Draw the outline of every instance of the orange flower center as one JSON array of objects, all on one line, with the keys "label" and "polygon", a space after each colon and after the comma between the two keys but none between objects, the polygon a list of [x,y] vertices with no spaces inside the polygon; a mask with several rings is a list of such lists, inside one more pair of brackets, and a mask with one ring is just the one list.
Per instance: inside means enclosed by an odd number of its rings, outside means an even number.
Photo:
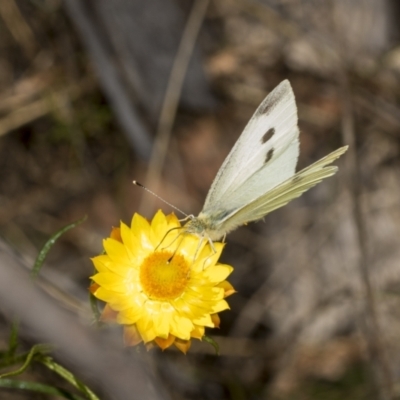
[{"label": "orange flower center", "polygon": [[180,296],[186,288],[189,277],[190,266],[183,256],[175,253],[163,251],[153,253],[144,260],[140,268],[140,282],[144,292],[150,298],[154,300],[161,300],[165,301],[174,299]]}]

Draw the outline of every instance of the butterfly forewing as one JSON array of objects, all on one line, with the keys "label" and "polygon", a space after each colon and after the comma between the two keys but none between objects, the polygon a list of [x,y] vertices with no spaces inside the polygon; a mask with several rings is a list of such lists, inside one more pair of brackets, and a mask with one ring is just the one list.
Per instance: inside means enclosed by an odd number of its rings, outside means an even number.
[{"label": "butterfly forewing", "polygon": [[202,213],[207,214],[219,213],[221,209],[240,207],[253,200],[294,174],[298,156],[298,141],[297,112],[294,95],[289,82],[285,80],[272,91],[260,105],[221,167],[208,193]]},{"label": "butterfly forewing", "polygon": [[268,165],[259,170],[252,175],[240,186],[228,191],[223,203],[224,208],[236,210],[253,201],[261,195],[270,190],[283,181],[294,175],[295,171],[293,165],[297,160],[298,156],[298,142],[297,138],[286,148],[285,152],[279,155]]}]

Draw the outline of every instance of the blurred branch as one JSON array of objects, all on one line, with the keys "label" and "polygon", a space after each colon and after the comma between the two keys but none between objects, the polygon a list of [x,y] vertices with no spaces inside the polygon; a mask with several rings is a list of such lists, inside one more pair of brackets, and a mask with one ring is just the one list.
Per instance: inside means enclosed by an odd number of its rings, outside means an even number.
[{"label": "blurred branch", "polygon": [[19,108],[5,117],[0,119],[0,136],[4,135],[41,117],[45,115],[51,111],[51,106],[48,101],[44,99],[40,99],[35,101],[28,105],[23,106]]},{"label": "blurred branch", "polygon": [[38,47],[34,34],[21,13],[15,0],[0,0],[0,14],[5,24],[11,33],[14,38],[20,45],[28,58],[33,57]]},{"label": "blurred branch", "polygon": [[[75,99],[93,86],[91,80],[87,80],[79,82],[75,85],[49,93],[41,93],[41,98],[32,100],[31,95],[37,94],[37,92],[32,92],[25,95],[10,96],[9,98],[0,99],[0,108],[10,108],[13,110],[1,118],[0,119],[0,136],[4,135],[33,121],[53,111],[58,107],[62,107],[65,102],[65,98]],[[38,89],[44,91],[47,87],[41,88]]]},{"label": "blurred branch", "polygon": [[27,272],[22,269],[18,259],[3,242],[0,242],[0,303],[9,316],[18,316],[22,324],[34,339],[41,342],[48,342],[57,346],[57,356],[66,363],[72,365],[80,378],[90,379],[106,393],[110,394],[113,399],[144,399],[165,400],[169,398],[163,389],[161,384],[152,374],[148,367],[149,354],[130,354],[128,358],[122,352],[114,338],[100,335],[98,331],[84,326],[75,318],[56,305],[52,299],[48,297],[35,286],[29,278]]},{"label": "blurred branch", "polygon": [[[195,0],[190,13],[172,68],[164,100],[160,115],[156,138],[149,163],[149,169],[146,178],[146,185],[152,188],[154,188],[160,176],[166,157],[169,145],[173,124],[175,119],[183,84],[186,73],[193,50],[209,4],[209,0]],[[151,196],[143,200],[140,208],[142,213],[146,213],[152,207],[154,200]]]},{"label": "blurred branch", "polygon": [[353,106],[349,82],[345,68],[343,67],[340,72],[339,76],[342,95],[342,132],[343,142],[349,145],[349,151],[346,159],[348,164],[349,186],[349,190],[351,194],[351,204],[359,250],[357,267],[358,267],[364,292],[364,305],[365,309],[364,332],[366,336],[371,363],[378,388],[380,399],[384,400],[389,399],[394,399],[393,390],[393,380],[388,358],[382,342],[382,333],[378,321],[376,306],[376,301],[369,273],[370,266],[368,250],[368,244],[367,229],[362,210],[360,198],[362,193],[361,186],[361,177],[360,173],[361,167],[357,152],[356,136],[354,126]]},{"label": "blurred branch", "polygon": [[151,143],[151,138],[146,128],[143,124],[131,99],[118,74],[118,71],[113,60],[112,56],[107,50],[102,40],[102,36],[90,17],[89,10],[86,9],[86,2],[79,0],[64,0],[64,4],[70,15],[71,19],[76,25],[81,34],[82,39],[88,48],[93,59],[93,63],[100,78],[100,81],[112,107],[125,134],[132,145],[133,148],[142,159],[148,159],[150,155]]},{"label": "blurred branch", "polygon": [[13,83],[14,84],[1,92],[0,101],[0,114],[2,115],[10,112],[28,103],[32,102],[43,94],[47,89],[47,92],[54,82],[55,74],[54,75],[55,70],[38,73],[32,76],[23,78]]},{"label": "blurred branch", "polygon": [[376,96],[371,95],[368,91],[362,90],[355,94],[354,99],[356,105],[360,107],[364,113],[366,113],[371,116],[374,116],[378,123],[380,127],[384,128],[386,131],[390,130],[391,134],[397,138],[400,136],[400,113],[398,107]]}]

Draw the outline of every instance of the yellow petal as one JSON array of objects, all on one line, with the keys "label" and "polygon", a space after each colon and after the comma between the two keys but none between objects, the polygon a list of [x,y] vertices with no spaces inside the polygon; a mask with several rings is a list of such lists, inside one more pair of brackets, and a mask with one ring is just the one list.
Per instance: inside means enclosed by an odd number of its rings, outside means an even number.
[{"label": "yellow petal", "polygon": [[206,244],[206,241],[194,235],[184,234],[181,239],[178,248],[179,253],[188,259],[192,264],[197,260],[199,255],[201,254],[202,250]]},{"label": "yellow petal", "polygon": [[178,310],[180,314],[188,318],[199,318],[204,314],[212,312],[214,302],[209,303],[204,301],[201,299],[191,295],[186,292],[181,298],[177,299],[173,302],[174,307]]},{"label": "yellow petal", "polygon": [[143,312],[142,318],[140,318],[136,324],[136,326],[142,338],[145,343],[152,341],[157,336],[154,327],[152,319],[150,319],[148,315],[144,313]]},{"label": "yellow petal", "polygon": [[106,268],[102,270],[98,269],[99,274],[100,273],[105,273],[112,274],[114,275],[116,279],[123,280],[127,278],[132,279],[136,276],[138,276],[138,272],[137,268],[135,271],[134,266],[113,262],[115,263],[112,263]]},{"label": "yellow petal", "polygon": [[170,334],[166,339],[160,338],[161,337],[156,337],[154,340],[157,345],[163,350],[167,349],[169,347],[173,344],[175,340],[175,336]]},{"label": "yellow petal", "polygon": [[123,280],[117,274],[106,272],[102,272],[104,273],[99,273],[93,276],[91,279],[105,289],[119,293],[126,294],[132,290],[132,285]]},{"label": "yellow petal", "polygon": [[110,270],[109,265],[110,267],[111,262],[109,256],[107,255],[100,255],[102,256],[98,256],[91,259],[94,265],[96,270],[99,272],[106,272]]},{"label": "yellow petal", "polygon": [[195,325],[211,327],[212,328],[214,327],[214,323],[212,321],[210,314],[206,314],[201,317],[202,318],[194,319],[193,320],[193,321]]},{"label": "yellow petal", "polygon": [[140,264],[144,258],[148,256],[153,249],[152,247],[148,248],[142,245],[142,244],[134,234],[132,230],[125,224],[121,223],[121,234],[123,242],[129,257],[130,261],[135,264]]},{"label": "yellow petal", "polygon": [[130,308],[135,301],[138,301],[142,298],[138,297],[133,299],[125,295],[114,292],[100,287],[94,294],[97,298],[107,303],[109,303],[112,308],[117,311],[121,311]]},{"label": "yellow petal", "polygon": [[203,249],[200,255],[196,260],[195,267],[199,269],[200,270],[205,270],[210,267],[216,264],[220,256],[225,245],[225,244],[218,242],[213,242],[213,247],[214,245],[215,253],[214,251],[208,243],[207,244]]},{"label": "yellow petal", "polygon": [[218,300],[224,298],[224,290],[217,286],[202,286],[204,287],[192,285],[185,292],[184,296],[190,296],[201,301],[207,302],[212,301]]},{"label": "yellow petal", "polygon": [[171,333],[175,335],[178,338],[185,340],[189,340],[190,338],[190,333],[194,328],[194,326],[191,320],[187,318],[183,317],[179,315],[174,315],[172,319],[171,320]]},{"label": "yellow petal", "polygon": [[232,285],[227,281],[222,281],[224,282],[220,282],[217,286],[223,288],[224,292],[224,298],[225,298],[235,293],[236,293],[236,291]]},{"label": "yellow petal", "polygon": [[122,242],[121,234],[120,230],[121,229],[117,227],[113,227],[110,234],[110,238],[111,238],[120,242]]},{"label": "yellow petal", "polygon": [[129,308],[118,313],[117,320],[118,323],[124,325],[136,324],[138,320],[142,317],[142,311],[139,309],[132,307]]},{"label": "yellow petal", "polygon": [[154,324],[156,332],[158,337],[166,339],[168,336],[170,332],[170,328],[171,324],[172,314],[167,312],[166,313],[160,312],[158,315],[154,316]]},{"label": "yellow petal", "polygon": [[142,341],[142,339],[136,326],[137,325],[129,325],[124,327],[124,342],[125,346],[134,346],[138,344]]},{"label": "yellow petal", "polygon": [[96,283],[92,283],[89,287],[89,292],[94,295],[97,290],[97,288],[98,290],[100,286]]},{"label": "yellow petal", "polygon": [[131,262],[128,253],[124,244],[117,241],[113,239],[108,238],[103,241],[103,245],[106,252],[110,259],[111,259],[112,263],[118,263],[124,265],[131,265]]},{"label": "yellow petal", "polygon": [[133,233],[139,242],[142,247],[143,248],[150,251],[154,250],[155,246],[154,234],[151,229],[149,222],[143,217],[135,213],[132,220],[131,227]]},{"label": "yellow petal", "polygon": [[107,303],[101,314],[100,320],[103,322],[116,322],[118,314],[118,312],[114,311]]},{"label": "yellow petal", "polygon": [[157,243],[157,248],[164,248],[171,252],[175,252],[181,241],[178,238],[180,234],[180,225],[179,221],[173,213],[167,216],[164,215],[160,209],[154,217],[151,223],[152,230],[153,230],[155,239]]},{"label": "yellow petal", "polygon": [[174,213],[169,213],[171,214],[166,215],[166,220],[168,225],[168,229],[170,229],[176,227],[181,227],[181,224],[179,220]]},{"label": "yellow petal", "polygon": [[234,268],[230,266],[225,264],[216,264],[215,266],[208,268],[204,271],[204,273],[211,282],[220,282],[224,280],[230,275]]},{"label": "yellow petal", "polygon": [[185,354],[186,354],[189,349],[190,349],[191,345],[191,341],[189,340],[181,340],[177,338],[174,342],[174,344],[179,350]]},{"label": "yellow petal", "polygon": [[168,230],[168,226],[167,221],[165,216],[161,210],[158,210],[158,211],[153,218],[151,222],[151,228],[155,237],[158,242],[161,242],[163,239]]},{"label": "yellow petal", "polygon": [[220,318],[218,314],[212,314],[211,316],[212,322],[213,320],[214,326],[215,328],[219,328],[220,326]]},{"label": "yellow petal", "polygon": [[162,338],[167,338],[170,330],[170,323],[171,321],[173,308],[167,303],[160,303],[162,302],[147,300],[144,305],[146,315],[152,319],[155,335]]},{"label": "yellow petal", "polygon": [[201,326],[195,325],[195,327],[193,331],[191,333],[191,337],[194,338],[201,340],[205,333],[205,329],[204,326]]},{"label": "yellow petal", "polygon": [[218,313],[227,309],[231,309],[230,308],[228,304],[225,300],[221,300],[221,301],[214,305],[213,310],[214,313]]}]

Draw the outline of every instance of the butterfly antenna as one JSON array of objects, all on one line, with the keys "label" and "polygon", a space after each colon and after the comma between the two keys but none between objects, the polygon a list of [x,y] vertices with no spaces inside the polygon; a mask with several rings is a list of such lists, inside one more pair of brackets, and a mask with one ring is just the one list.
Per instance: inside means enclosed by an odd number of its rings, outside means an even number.
[{"label": "butterfly antenna", "polygon": [[188,215],[177,207],[165,200],[161,197],[146,187],[137,181],[135,180],[134,179],[133,184],[140,187],[154,196],[166,204],[182,214],[186,217],[190,217]]}]

